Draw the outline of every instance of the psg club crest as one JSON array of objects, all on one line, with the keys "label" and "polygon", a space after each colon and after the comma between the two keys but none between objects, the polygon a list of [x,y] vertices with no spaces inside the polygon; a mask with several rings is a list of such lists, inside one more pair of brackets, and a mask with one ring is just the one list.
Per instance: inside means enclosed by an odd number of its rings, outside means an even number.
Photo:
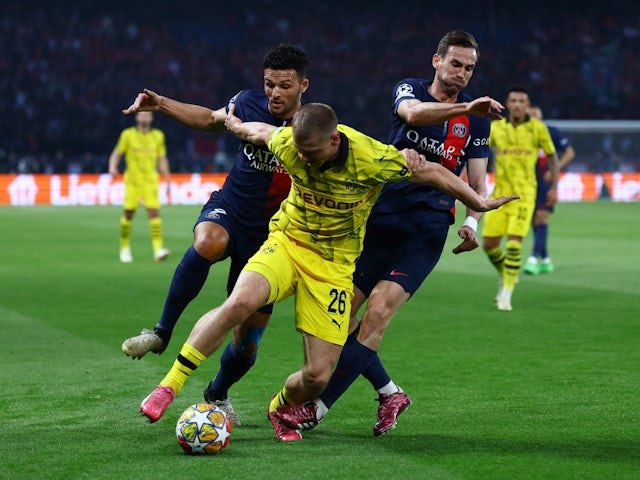
[{"label": "psg club crest", "polygon": [[452,128],[451,131],[456,137],[463,138],[466,136],[467,130],[467,126],[463,123],[458,122],[460,123],[455,123]]}]

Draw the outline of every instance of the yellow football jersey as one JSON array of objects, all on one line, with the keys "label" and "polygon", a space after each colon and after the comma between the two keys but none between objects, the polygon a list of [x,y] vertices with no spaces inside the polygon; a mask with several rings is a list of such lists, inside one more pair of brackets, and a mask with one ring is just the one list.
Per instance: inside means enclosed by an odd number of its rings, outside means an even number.
[{"label": "yellow football jersey", "polygon": [[556,151],[547,127],[544,123],[536,119],[530,118],[516,126],[504,118],[501,120],[492,122],[489,139],[489,146],[494,149],[495,169],[495,188],[492,194],[492,198],[504,195],[518,194],[525,200],[535,201],[537,183],[536,178],[536,165],[540,148],[550,155]]},{"label": "yellow football jersey", "polygon": [[292,180],[292,185],[288,196],[271,220],[270,230],[279,229],[297,243],[315,251],[324,258],[341,264],[352,265],[361,253],[367,218],[385,182],[405,180],[413,175],[408,170],[405,158],[395,147],[380,142],[344,125],[337,125],[341,137],[340,150],[335,161],[321,168],[311,167],[302,162],[293,141],[291,127],[282,127],[272,132],[268,146],[286,168]]},{"label": "yellow football jersey", "polygon": [[130,127],[122,131],[115,149],[125,156],[126,165],[125,176],[125,181],[129,180],[140,181],[158,181],[158,173],[157,169],[159,157],[166,156],[165,138],[163,132],[157,129],[153,129],[145,133],[140,131],[135,127]]}]

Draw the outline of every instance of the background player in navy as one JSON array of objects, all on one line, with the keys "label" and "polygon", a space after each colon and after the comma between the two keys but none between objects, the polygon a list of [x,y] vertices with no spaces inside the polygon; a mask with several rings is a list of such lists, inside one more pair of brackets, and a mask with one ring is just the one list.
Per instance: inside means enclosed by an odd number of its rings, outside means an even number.
[{"label": "background player in navy", "polygon": [[[198,295],[206,280],[212,264],[230,257],[231,262],[226,291],[231,292],[239,274],[249,257],[255,253],[268,234],[268,222],[289,192],[290,179],[286,171],[266,146],[242,142],[238,149],[236,160],[221,190],[212,193],[195,224],[193,245],[188,249],[175,271],[160,319],[153,330],[144,329],[140,335],[126,340],[122,346],[123,353],[135,358],[140,358],[149,352],[160,353],[166,349],[175,325],[187,305]],[[308,57],[302,48],[286,44],[281,44],[269,50],[263,59],[264,77],[264,91],[243,90],[231,99],[235,106],[235,114],[244,121],[256,121],[278,126],[290,124],[290,120],[301,105],[301,98],[310,83],[306,77]],[[251,316],[245,324],[234,331],[234,336],[222,355],[220,372],[205,392],[206,399],[226,410],[233,424],[240,423],[227,397],[228,388],[253,366],[258,343],[272,311],[272,306],[265,306]],[[159,111],[192,128],[213,131],[223,131],[229,108],[225,106],[215,111],[205,107],[178,102],[145,89],[123,113],[128,114],[139,111]]]},{"label": "background player in navy", "polygon": [[[548,167],[548,159],[544,151],[540,151],[536,168],[537,189],[536,202],[536,208],[533,219],[534,241],[532,252],[524,267],[524,272],[528,274],[549,273],[553,272],[554,267],[547,249],[550,214],[554,212],[554,206],[548,204],[547,196],[551,183],[551,173]],[[558,156],[558,171],[562,170],[575,156],[575,151],[568,138],[556,127],[547,125]],[[528,111],[530,116],[539,120],[543,120],[543,114],[540,107],[532,105]]]},{"label": "background player in navy", "polygon": [[[360,374],[364,375],[379,393],[378,418],[373,430],[374,435],[380,435],[394,426],[398,415],[411,403],[410,398],[391,379],[383,367],[377,354],[385,330],[394,315],[419,287],[438,262],[444,246],[449,227],[454,221],[454,199],[429,186],[401,182],[385,185],[368,221],[363,252],[357,263],[354,276],[355,294],[352,304],[352,329],[356,328],[348,339],[327,389],[319,398],[300,407],[286,409],[281,420],[292,427],[308,428],[317,425],[333,404]],[[434,81],[412,78],[401,80],[394,88],[390,142],[399,149],[411,148],[426,156],[427,160],[442,164],[458,176],[466,165],[470,187],[486,198],[486,172],[489,153],[488,142],[491,118],[501,118],[502,105],[492,98],[482,97],[475,100],[461,92],[473,74],[479,55],[477,43],[472,35],[463,31],[451,31],[442,38],[432,59],[435,75]],[[455,254],[477,248],[479,244],[475,233],[481,214],[467,208],[467,218],[457,233],[463,241],[452,250]],[[368,297],[368,302],[359,327],[356,314]]]}]

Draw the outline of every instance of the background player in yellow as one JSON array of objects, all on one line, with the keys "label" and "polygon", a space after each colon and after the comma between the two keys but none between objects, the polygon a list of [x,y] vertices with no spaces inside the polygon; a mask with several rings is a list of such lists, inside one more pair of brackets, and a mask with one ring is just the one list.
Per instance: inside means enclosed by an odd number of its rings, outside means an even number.
[{"label": "background player in yellow", "polygon": [[[540,148],[548,155],[551,180],[546,202],[551,206],[557,202],[557,190],[558,168],[555,148],[547,127],[543,122],[528,116],[527,112],[531,102],[527,87],[515,86],[509,89],[506,101],[509,116],[492,122],[489,140],[489,144],[494,153],[495,177],[495,188],[490,198],[497,198],[506,192],[519,194],[520,199],[513,202],[498,211],[491,211],[484,216],[483,231],[483,247],[489,259],[500,275],[499,289],[496,297],[497,309],[502,310],[512,310],[511,298],[522,262],[522,239],[527,235],[535,208],[537,186],[536,175],[536,165]],[[506,236],[506,253],[501,247],[501,239]]]},{"label": "background player in yellow", "polygon": [[[291,129],[258,122],[243,122],[230,111],[225,124],[234,134],[251,143],[266,144],[287,169],[292,181],[290,193],[271,220],[269,236],[258,252],[248,261],[229,297],[221,306],[207,313],[196,323],[173,366],[160,384],[141,404],[141,412],[153,422],[159,419],[181,389],[190,374],[221,345],[229,331],[263,305],[275,303],[296,294],[295,317],[297,330],[303,334],[304,366],[288,377],[282,390],[273,397],[268,413],[279,440],[286,441],[300,440],[300,431],[286,427],[277,417],[276,410],[284,405],[298,405],[318,396],[326,386],[347,336],[353,292],[352,278],[355,261],[361,252],[367,218],[384,184],[391,181],[409,180],[433,185],[478,211],[496,208],[514,198],[509,196],[489,201],[479,195],[455,175],[439,164],[428,162],[414,150],[399,151],[344,125],[338,125],[334,111],[328,105],[313,103],[302,106],[294,116]],[[417,167],[414,173],[409,171],[407,160]]]},{"label": "background player in yellow", "polygon": [[154,115],[150,112],[138,112],[135,117],[136,125],[123,130],[116,146],[109,158],[109,173],[114,177],[119,176],[118,165],[120,160],[124,154],[126,165],[124,175],[125,192],[124,199],[124,211],[120,221],[120,262],[130,263],[133,259],[130,247],[130,240],[133,216],[142,201],[148,213],[150,230],[154,259],[159,262],[167,258],[171,252],[163,246],[162,220],[159,215],[160,202],[159,197],[159,177],[158,170],[163,174],[166,180],[168,191],[170,183],[170,171],[169,164],[166,154],[165,137],[162,131],[151,127]]}]

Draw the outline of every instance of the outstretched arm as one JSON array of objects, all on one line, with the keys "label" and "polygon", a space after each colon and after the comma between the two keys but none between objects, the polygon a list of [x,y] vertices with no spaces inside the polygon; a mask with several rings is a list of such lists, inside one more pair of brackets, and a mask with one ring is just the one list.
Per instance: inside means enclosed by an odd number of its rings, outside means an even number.
[{"label": "outstretched arm", "polygon": [[159,95],[155,92],[144,88],[143,92],[139,93],[133,103],[126,109],[121,111],[126,115],[142,111],[158,111],[189,127],[196,129],[210,131],[224,131],[224,123],[227,113],[224,107],[214,111],[209,108],[197,105],[184,103]]},{"label": "outstretched arm", "polygon": [[444,193],[459,200],[469,208],[477,212],[482,212],[495,209],[507,203],[520,198],[518,195],[505,196],[494,199],[487,199],[480,195],[466,183],[450,171],[441,165],[433,162],[424,162],[419,168],[414,171],[414,175],[408,180],[417,183],[427,183],[442,191]]},{"label": "outstretched arm", "polygon": [[499,114],[504,110],[504,106],[499,102],[491,97],[485,96],[476,99],[470,102],[457,103],[437,102],[425,102],[415,99],[411,99],[403,100],[398,107],[398,114],[404,121],[413,126],[434,125],[439,124],[458,116],[467,114],[471,114],[492,119],[501,119],[503,115]]},{"label": "outstretched arm", "polygon": [[224,123],[228,130],[241,139],[254,144],[267,144],[271,133],[276,129],[276,127],[267,123],[257,122],[244,122],[234,114],[235,109],[235,105],[231,104]]}]

